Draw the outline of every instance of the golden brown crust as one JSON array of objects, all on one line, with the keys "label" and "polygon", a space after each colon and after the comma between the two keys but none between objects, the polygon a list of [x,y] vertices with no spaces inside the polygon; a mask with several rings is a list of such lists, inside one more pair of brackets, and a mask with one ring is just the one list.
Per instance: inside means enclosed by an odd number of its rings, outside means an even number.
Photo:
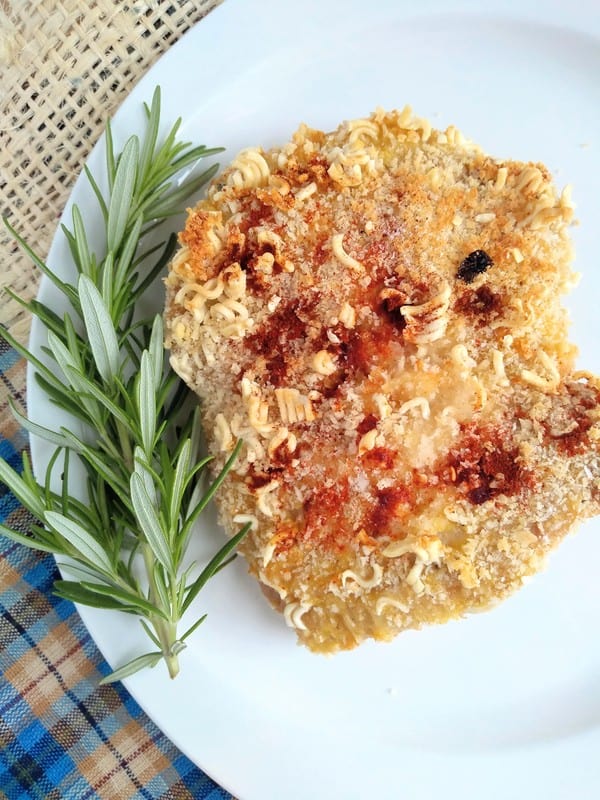
[{"label": "golden brown crust", "polygon": [[254,525],[242,548],[251,570],[279,603],[287,621],[310,648],[327,652],[354,646],[366,638],[389,639],[402,629],[445,620],[487,606],[514,591],[579,520],[599,512],[600,384],[596,377],[573,373],[576,349],[567,341],[567,317],[558,299],[573,283],[568,225],[574,213],[567,189],[559,196],[544,165],[490,159],[452,127],[441,133],[405,110],[345,123],[330,135],[301,126],[289,144],[271,151],[245,150],[213,184],[206,199],[191,211],[167,283],[167,326],[173,366],[203,399],[204,424],[217,469],[240,436],[245,442],[241,456],[218,498],[221,520],[231,533],[246,519]]}]

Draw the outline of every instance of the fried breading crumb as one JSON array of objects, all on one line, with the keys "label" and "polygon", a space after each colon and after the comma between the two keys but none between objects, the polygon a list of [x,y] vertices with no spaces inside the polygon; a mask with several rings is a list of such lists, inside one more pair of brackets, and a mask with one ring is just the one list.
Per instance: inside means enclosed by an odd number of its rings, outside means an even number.
[{"label": "fried breading crumb", "polygon": [[350,648],[369,637],[388,640],[404,629],[448,620],[490,606],[519,588],[578,521],[600,512],[600,381],[593,375],[574,372],[576,349],[567,339],[568,318],[559,298],[575,283],[568,227],[574,215],[569,187],[559,194],[544,165],[491,159],[452,126],[442,133],[404,109],[344,123],[330,135],[302,125],[287,145],[266,152],[257,147],[242,152],[212,184],[207,197],[191,210],[167,279],[166,319],[172,366],[202,398],[203,422],[217,471],[240,436],[244,442],[239,460],[217,496],[220,520],[230,534],[247,520],[253,526],[241,549],[269,598],[309,649],[327,652]]}]

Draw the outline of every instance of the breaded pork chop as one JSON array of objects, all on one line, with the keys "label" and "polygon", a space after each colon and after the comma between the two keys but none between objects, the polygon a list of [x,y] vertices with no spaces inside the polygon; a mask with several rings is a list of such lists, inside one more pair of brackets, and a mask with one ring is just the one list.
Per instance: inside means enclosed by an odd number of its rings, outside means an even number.
[{"label": "breaded pork chop", "polygon": [[567,317],[559,299],[573,284],[568,226],[574,213],[567,189],[559,196],[544,165],[492,159],[452,127],[441,133],[406,109],[345,123],[329,135],[302,125],[287,145],[269,151],[246,149],[213,183],[206,198],[191,210],[167,282],[166,318],[172,366],[201,397],[205,431],[218,470],[240,436],[244,449],[217,499],[222,523],[231,534],[249,520],[253,529],[241,546],[250,568],[303,643],[313,650],[329,652],[352,647],[369,637],[386,640],[403,630],[446,620],[489,606],[518,588],[578,521],[600,512],[600,380],[574,369],[575,347],[567,341]]}]

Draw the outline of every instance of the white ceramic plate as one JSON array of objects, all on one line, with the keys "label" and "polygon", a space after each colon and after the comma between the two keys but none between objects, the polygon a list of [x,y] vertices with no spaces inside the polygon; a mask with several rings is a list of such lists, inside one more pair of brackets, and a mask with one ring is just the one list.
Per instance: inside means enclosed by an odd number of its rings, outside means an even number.
[{"label": "white ceramic plate", "polygon": [[[172,683],[161,668],[132,677],[126,684],[147,712],[190,758],[242,800],[323,800],[327,798],[462,798],[593,798],[600,794],[600,592],[597,569],[600,558],[600,524],[588,523],[551,558],[548,570],[495,611],[417,633],[406,633],[390,645],[370,644],[327,660],[296,647],[294,635],[268,606],[240,560],[206,588],[197,607],[209,612],[208,620],[182,656],[182,674]],[[573,183],[581,226],[574,231],[582,282],[568,301],[574,316],[573,337],[581,346],[580,365],[600,373],[597,308],[600,195],[600,17],[597,0],[552,0],[423,2],[306,0],[295,2],[227,0],[168,53],[137,87],[116,116],[116,139],[140,126],[142,101],[150,99],[155,84],[162,84],[165,121],[184,116],[183,135],[195,142],[226,145],[228,159],[244,146],[285,142],[300,120],[328,130],[342,119],[365,115],[379,105],[389,108],[409,103],[438,127],[454,123],[493,155],[546,161],[561,183]],[[128,618],[81,608],[82,617],[110,664],[118,665],[145,647],[143,635]],[[29,385],[30,413],[37,421],[57,421],[33,382]],[[214,552],[221,534],[209,525],[195,545],[199,557]],[[84,181],[78,181],[73,194],[93,226],[95,210]],[[60,272],[68,262],[66,245],[59,235],[48,260]],[[39,468],[46,456],[43,446],[34,442],[34,461]],[[96,150],[88,162],[94,172],[100,171],[100,154]],[[33,346],[42,344],[42,331],[34,326]],[[56,303],[46,282],[42,297]]]}]

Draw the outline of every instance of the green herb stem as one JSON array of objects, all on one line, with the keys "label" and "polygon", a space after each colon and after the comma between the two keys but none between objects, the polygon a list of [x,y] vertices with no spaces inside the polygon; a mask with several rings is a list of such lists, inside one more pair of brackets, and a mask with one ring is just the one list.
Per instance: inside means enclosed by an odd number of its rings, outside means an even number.
[{"label": "green herb stem", "polygon": [[[197,488],[210,459],[202,459],[199,450],[199,413],[196,401],[190,414],[190,393],[168,367],[163,350],[162,318],[134,320],[140,297],[157,279],[173,253],[176,237],[167,234],[161,244],[149,244],[147,236],[163,219],[181,211],[189,198],[215,173],[216,165],[180,183],[174,179],[179,171],[218,151],[176,142],[179,119],[161,144],[158,140],[160,125],[160,91],[157,87],[148,111],[145,136],[130,136],[119,154],[108,124],[105,139],[108,196],[104,196],[89,169],[85,171],[100,209],[91,226],[104,225],[105,253],[92,253],[86,218],[75,204],[72,213],[73,230],[63,227],[77,276],[73,284],[60,279],[4,220],[9,231],[41,271],[63,295],[69,310],[62,317],[38,300],[22,303],[47,330],[48,344],[38,358],[0,327],[0,334],[35,368],[36,378],[51,403],[77,421],[77,427],[49,430],[16,414],[28,432],[44,437],[56,448],[41,482],[37,482],[24,455],[22,475],[0,458],[0,478],[37,520],[28,536],[0,525],[0,533],[22,544],[71,559],[60,566],[75,579],[57,581],[53,590],[60,596],[82,604],[137,615],[155,649],[137,656],[102,680],[109,683],[164,661],[172,679],[179,673],[179,652],[207,615],[200,616],[178,637],[178,625],[207,581],[228,563],[249,525],[227,542],[190,583],[187,579],[196,566],[184,560],[194,524],[227,475],[240,448],[239,442],[223,468],[203,494]],[[70,476],[78,460],[87,478],[87,497],[72,495]],[[51,489],[62,466],[62,487],[59,493]]]},{"label": "green herb stem", "polygon": [[[177,641],[177,622],[171,619],[167,621],[151,616],[150,621],[154,629],[164,659],[168,669],[169,675],[172,679],[176,677],[180,669],[179,665],[178,652],[174,647]],[[151,548],[148,544],[143,544],[142,550],[145,567],[149,583],[149,601],[154,604],[160,601],[154,576],[155,557]],[[171,617],[177,604],[171,603]]]}]

